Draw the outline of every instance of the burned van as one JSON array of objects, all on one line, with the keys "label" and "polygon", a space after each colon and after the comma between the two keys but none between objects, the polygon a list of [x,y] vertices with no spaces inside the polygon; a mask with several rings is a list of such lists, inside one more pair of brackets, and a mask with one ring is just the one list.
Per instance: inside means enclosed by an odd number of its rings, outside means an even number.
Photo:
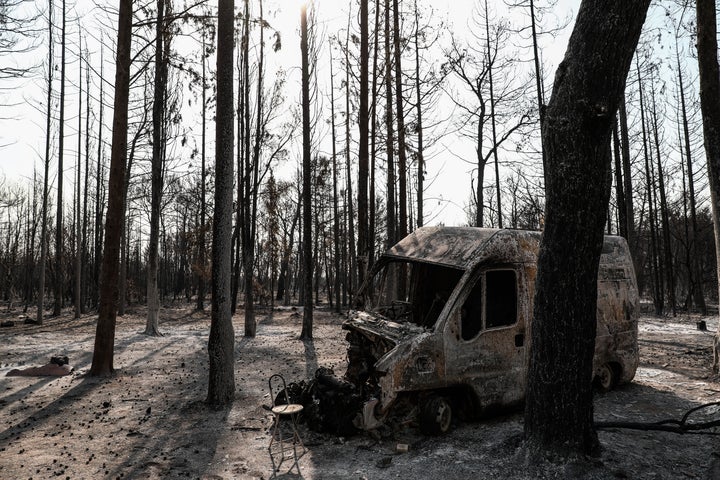
[{"label": "burned van", "polygon": [[[522,404],[525,394],[537,259],[541,234],[536,232],[501,229],[426,227],[417,230],[387,251],[376,264],[358,294],[365,307],[363,311],[354,311],[343,325],[349,342],[346,380],[359,388],[365,401],[355,421],[358,428],[371,429],[380,425],[396,404],[406,402],[417,407],[419,425],[425,433],[436,434],[449,430],[453,414],[471,418]],[[626,242],[620,237],[606,236],[600,262],[598,281],[597,331],[593,379],[604,391],[633,380],[638,363],[637,330],[638,295],[633,265]]]}]

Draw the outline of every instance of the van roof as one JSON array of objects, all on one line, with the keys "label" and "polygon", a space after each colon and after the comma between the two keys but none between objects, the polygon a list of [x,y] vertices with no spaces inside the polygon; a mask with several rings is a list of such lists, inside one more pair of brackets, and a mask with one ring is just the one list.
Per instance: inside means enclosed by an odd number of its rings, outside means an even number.
[{"label": "van roof", "polygon": [[[469,269],[481,262],[488,260],[500,262],[532,262],[536,261],[541,236],[541,232],[521,230],[466,227],[455,227],[433,226],[419,228],[393,246],[385,253],[386,257],[436,264],[461,269]],[[624,262],[627,249],[623,238],[612,236],[605,236],[601,263],[610,264]]]},{"label": "van roof", "polygon": [[419,261],[464,269],[473,264],[488,241],[495,235],[504,230],[470,227],[453,227],[433,226],[419,228],[389,249],[385,256]]}]

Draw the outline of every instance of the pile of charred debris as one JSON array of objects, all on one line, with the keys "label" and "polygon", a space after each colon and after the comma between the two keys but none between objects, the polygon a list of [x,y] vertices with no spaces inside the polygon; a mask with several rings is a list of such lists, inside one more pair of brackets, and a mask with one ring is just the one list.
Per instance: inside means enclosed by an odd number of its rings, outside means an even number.
[{"label": "pile of charred debris", "polygon": [[[309,429],[318,432],[332,433],[341,436],[349,436],[357,433],[358,429],[353,421],[357,413],[361,410],[364,400],[361,390],[352,383],[335,375],[331,368],[321,367],[315,373],[312,379],[290,383],[287,388],[289,402],[303,405],[304,408],[299,420],[306,423]],[[285,394],[280,391],[275,400],[275,404],[285,403]]]}]

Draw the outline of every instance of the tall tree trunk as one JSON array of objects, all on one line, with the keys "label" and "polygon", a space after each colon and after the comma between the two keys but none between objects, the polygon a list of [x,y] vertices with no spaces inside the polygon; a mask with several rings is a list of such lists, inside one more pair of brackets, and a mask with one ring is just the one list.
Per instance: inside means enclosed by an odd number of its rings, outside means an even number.
[{"label": "tall tree trunk", "polygon": [[636,65],[638,80],[638,86],[640,94],[640,106],[642,135],[648,202],[648,221],[650,228],[650,252],[651,270],[653,281],[653,301],[656,315],[661,315],[664,308],[664,298],[662,286],[662,277],[660,273],[659,256],[659,243],[657,229],[655,189],[654,182],[654,177],[651,171],[651,154],[649,150],[648,127],[645,117],[645,105],[640,68],[638,59]]},{"label": "tall tree trunk", "polygon": [[82,149],[82,39],[79,33],[79,50],[80,50],[78,71],[79,73],[78,122],[78,132],[77,157],[75,191],[75,253],[74,267],[75,271],[74,280],[74,318],[77,319],[81,317],[82,291],[82,280],[81,276],[82,268],[81,213],[81,191],[80,187],[81,181]]},{"label": "tall tree trunk", "polygon": [[371,113],[370,117],[371,125],[370,142],[371,140],[370,165],[369,202],[368,241],[368,272],[374,262],[375,256],[376,224],[376,171],[377,137],[376,133],[377,127],[377,98],[378,92],[377,83],[379,75],[377,66],[378,64],[379,40],[381,0],[376,0],[375,5],[375,17],[373,47],[373,69],[372,86]]},{"label": "tall tree trunk", "polygon": [[707,308],[703,291],[702,270],[700,264],[700,260],[697,250],[698,232],[693,167],[686,103],[683,78],[676,38],[676,53],[678,73],[678,81],[681,105],[684,145],[690,212],[692,237],[689,241],[689,247],[692,264],[691,265],[691,276],[690,281],[694,303],[703,315],[707,315]]},{"label": "tall tree trunk", "polygon": [[345,105],[346,115],[345,130],[346,144],[345,148],[346,160],[346,195],[348,214],[348,235],[347,242],[349,253],[349,269],[346,271],[347,275],[347,287],[351,298],[353,298],[356,284],[357,272],[357,262],[355,236],[355,217],[354,212],[353,195],[351,149],[350,148],[351,141],[350,128],[351,117],[350,102],[351,89],[350,84],[351,77],[350,72],[351,67],[349,54],[350,42],[350,21],[351,7],[348,16],[348,27],[345,46],[346,88]]},{"label": "tall tree trunk", "polygon": [[625,87],[625,81],[650,1],[644,0],[634,2],[583,0],[564,60],[558,68],[542,131],[547,157],[545,226],[539,252],[525,416],[525,435],[530,452],[541,457],[550,452],[566,457],[596,451],[598,447],[597,435],[593,428],[592,369],[596,329],[597,276],[610,189],[610,137],[613,119]]},{"label": "tall tree trunk", "polygon": [[87,312],[87,289],[89,284],[87,275],[88,257],[88,240],[87,242],[89,220],[88,213],[88,200],[89,196],[88,192],[90,163],[90,82],[89,54],[86,44],[85,57],[85,63],[86,67],[85,72],[86,94],[85,141],[85,166],[83,200],[82,245],[82,256],[81,277],[83,280],[81,288],[81,294],[82,302],[81,313]]},{"label": "tall tree trunk", "polygon": [[[529,0],[530,15],[531,23],[531,30],[533,45],[533,56],[535,72],[537,99],[538,112],[541,129],[544,124],[545,110],[544,100],[543,96],[542,75],[538,50],[538,45],[536,27],[536,22],[534,4],[534,0]],[[543,172],[545,172],[547,168],[547,162],[543,136],[541,133],[541,149]],[[546,181],[546,174],[544,173]]]},{"label": "tall tree trunk", "polygon": [[654,74],[651,79],[653,133],[656,150],[658,185],[660,200],[661,220],[663,232],[663,252],[667,285],[668,301],[669,301],[673,316],[676,316],[675,284],[672,252],[671,247],[669,218],[663,170],[662,166],[658,128],[658,121],[656,109],[656,102],[654,84]]},{"label": "tall tree trunk", "polygon": [[620,150],[620,145],[617,119],[613,124],[613,150],[614,166],[613,171],[615,179],[615,188],[618,217],[618,234],[627,240],[627,219],[625,197],[622,170],[622,160]]},{"label": "tall tree trunk", "polygon": [[102,251],[102,242],[103,224],[101,194],[101,185],[103,182],[103,164],[102,160],[103,146],[104,99],[104,51],[101,44],[100,78],[99,109],[98,142],[96,170],[95,214],[94,243],[94,285],[92,301],[94,306],[99,307],[99,292]]},{"label": "tall tree trunk", "polygon": [[[335,272],[334,276],[335,312],[341,313],[341,299],[340,295],[341,275],[340,258],[341,254],[340,235],[339,201],[338,194],[338,167],[336,147],[335,101],[334,92],[334,80],[333,63],[331,60],[330,65],[330,78],[331,86],[330,90],[331,100],[331,128],[333,183],[333,229],[334,247],[333,251],[334,265]],[[330,45],[330,54],[332,57],[332,48]]]},{"label": "tall tree trunk", "polygon": [[52,17],[53,9],[53,1],[49,0],[48,5],[48,72],[47,83],[48,87],[47,98],[46,123],[46,135],[44,169],[43,190],[42,198],[41,243],[41,251],[39,263],[38,299],[36,320],[39,325],[43,325],[45,290],[45,280],[48,244],[47,237],[47,224],[49,171],[51,140],[52,103],[53,63],[53,33],[52,29],[53,25]]},{"label": "tall tree trunk", "polygon": [[160,301],[158,289],[159,247],[160,222],[163,181],[162,175],[163,165],[163,137],[162,133],[165,107],[165,94],[167,73],[164,60],[163,45],[165,0],[157,0],[157,11],[154,67],[155,69],[152,122],[153,126],[152,148],[150,234],[148,249],[147,286],[147,313],[145,335],[157,336],[161,335],[159,328],[159,319]]},{"label": "tall tree trunk", "polygon": [[[704,142],[708,168],[708,174],[711,190],[712,210],[716,252],[716,258],[720,260],[720,69],[718,65],[717,54],[718,49],[717,40],[716,7],[714,0],[696,0],[698,62],[700,81],[700,95],[703,124]],[[719,323],[714,342],[713,372],[718,373],[720,366],[720,325]],[[720,287],[720,261],[717,261],[717,274]]]},{"label": "tall tree trunk", "polygon": [[310,114],[309,81],[310,83],[307,17],[307,7],[304,3],[301,7],[301,51],[302,73],[302,117],[303,139],[303,179],[302,183],[303,213],[303,293],[303,320],[300,338],[304,340],[313,338],[313,306],[312,283],[313,273],[312,238],[311,177]]},{"label": "tall tree trunk", "polygon": [[251,126],[250,103],[249,42],[250,29],[249,24],[249,1],[245,0],[245,7],[243,55],[244,59],[244,83],[243,87],[244,128],[243,198],[242,202],[243,214],[241,251],[242,250],[244,277],[245,336],[255,336],[254,322],[248,323],[248,316],[254,319],[254,302],[252,286],[253,278],[253,264],[252,251],[254,247],[252,236],[252,199],[252,177],[251,173],[253,169],[251,163],[252,153],[250,148]]},{"label": "tall tree trunk", "polygon": [[255,263],[255,252],[257,216],[257,209],[259,190],[259,171],[261,147],[264,141],[263,132],[263,107],[264,103],[263,92],[264,80],[263,76],[264,56],[264,34],[263,1],[259,0],[260,47],[257,62],[256,120],[251,164],[247,164],[247,173],[250,181],[245,184],[249,185],[247,209],[248,214],[247,237],[243,244],[244,249],[243,262],[246,282],[245,287],[245,336],[254,337],[256,333],[256,322],[254,304],[253,284]]},{"label": "tall tree trunk", "polygon": [[66,63],[66,5],[65,0],[62,0],[61,46],[61,64],[59,130],[58,157],[58,177],[56,223],[55,255],[54,301],[53,312],[53,316],[60,315],[63,302],[64,271],[63,260],[63,212],[64,146],[65,87]]},{"label": "tall tree trunk", "polygon": [[[385,23],[384,27],[385,39],[385,77],[386,99],[386,116],[385,121],[386,125],[387,185],[386,213],[387,233],[387,243],[386,248],[389,248],[397,242],[395,212],[395,181],[394,158],[394,133],[392,103],[393,94],[392,87],[392,64],[390,44],[390,0],[385,0]],[[388,283],[388,292],[394,292],[396,286],[394,281],[391,278]]]},{"label": "tall tree trunk", "polygon": [[105,229],[105,251],[103,257],[100,281],[100,294],[98,318],[92,364],[90,371],[91,376],[110,375],[113,371],[114,344],[118,294],[119,254],[126,193],[124,185],[127,151],[128,104],[129,94],[129,73],[131,62],[132,0],[120,0],[116,54],[115,94],[110,174],[108,189],[108,205]]},{"label": "tall tree trunk", "polygon": [[[235,314],[238,301],[238,294],[240,286],[240,280],[242,257],[242,244],[244,237],[244,211],[245,207],[244,194],[244,157],[246,132],[245,128],[244,87],[245,83],[244,68],[246,60],[245,47],[247,36],[244,24],[240,41],[240,50],[241,54],[238,66],[238,83],[237,118],[236,123],[239,137],[236,146],[236,160],[237,164],[236,187],[237,192],[236,213],[236,223],[233,235],[234,245],[234,257],[232,286],[232,303],[231,312]],[[248,0],[245,0],[246,10]]]},{"label": "tall tree trunk", "polygon": [[231,240],[232,232],[233,162],[234,137],[233,126],[233,54],[234,0],[218,0],[217,70],[216,159],[216,168],[213,223],[211,328],[208,344],[209,362],[207,402],[211,405],[226,406],[233,402],[235,390],[234,361],[234,333],[231,311]]},{"label": "tall tree trunk", "polygon": [[[397,123],[398,157],[398,176],[399,222],[397,234],[398,240],[407,236],[408,228],[407,200],[408,196],[407,183],[407,159],[406,150],[403,96],[402,85],[401,40],[399,5],[399,0],[393,0],[394,54],[395,78],[395,96]],[[398,278],[398,291],[400,298],[404,298],[407,286],[407,271],[404,264],[399,267]]]},{"label": "tall tree trunk", "polygon": [[632,182],[631,168],[630,161],[629,137],[625,104],[624,94],[619,106],[620,132],[622,163],[625,208],[627,240],[632,253],[636,243],[635,234],[635,225]]},{"label": "tall tree trunk", "polygon": [[422,118],[422,112],[420,70],[419,41],[420,32],[419,23],[418,1],[415,0],[414,4],[416,29],[414,34],[415,52],[415,64],[416,68],[415,75],[416,107],[418,143],[417,148],[417,202],[416,223],[418,228],[424,226],[424,174],[425,170],[424,153],[424,136]]},{"label": "tall tree trunk", "polygon": [[368,148],[369,138],[369,119],[368,96],[369,70],[369,23],[368,6],[369,0],[360,0],[360,93],[358,118],[359,128],[358,173],[358,241],[357,245],[358,263],[358,283],[361,284],[365,278],[369,262],[368,246],[369,242],[368,198],[369,154]]},{"label": "tall tree trunk", "polygon": [[206,239],[206,227],[205,220],[207,215],[206,210],[206,128],[207,106],[206,90],[207,86],[206,79],[206,58],[205,31],[203,28],[202,39],[202,47],[203,51],[201,56],[202,62],[202,112],[201,153],[200,218],[200,229],[198,233],[198,264],[196,269],[197,275],[198,288],[196,306],[196,310],[200,311],[204,311],[205,289],[205,271],[206,263],[205,259]]},{"label": "tall tree trunk", "polygon": [[503,228],[502,215],[501,190],[501,183],[499,171],[498,148],[495,109],[494,85],[493,80],[493,69],[494,59],[491,50],[489,22],[489,13],[487,0],[485,0],[485,23],[487,39],[487,70],[489,83],[490,105],[490,114],[492,134],[492,151],[494,159],[494,165],[496,185],[497,216],[498,220],[498,228]]},{"label": "tall tree trunk", "polygon": [[[486,107],[485,101],[478,95],[479,105],[479,109],[477,115],[478,118],[476,148],[477,176],[477,182],[475,194],[476,206],[476,211],[475,226],[482,228],[484,225],[484,173],[487,160],[483,154],[484,126]],[[480,82],[478,79],[477,90],[478,94],[480,90]]]}]

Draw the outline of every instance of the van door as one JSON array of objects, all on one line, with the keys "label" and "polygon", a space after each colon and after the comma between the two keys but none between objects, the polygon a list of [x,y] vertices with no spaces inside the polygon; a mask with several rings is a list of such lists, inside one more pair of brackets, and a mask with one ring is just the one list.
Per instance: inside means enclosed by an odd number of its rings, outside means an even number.
[{"label": "van door", "polygon": [[512,267],[482,269],[475,278],[466,284],[464,295],[460,295],[445,332],[446,358],[446,381],[452,385],[466,385],[472,387],[480,403],[478,407],[482,410],[494,407],[507,407],[521,402],[524,397],[526,373],[526,345],[525,330],[527,310],[527,289],[523,287],[523,271]]}]

